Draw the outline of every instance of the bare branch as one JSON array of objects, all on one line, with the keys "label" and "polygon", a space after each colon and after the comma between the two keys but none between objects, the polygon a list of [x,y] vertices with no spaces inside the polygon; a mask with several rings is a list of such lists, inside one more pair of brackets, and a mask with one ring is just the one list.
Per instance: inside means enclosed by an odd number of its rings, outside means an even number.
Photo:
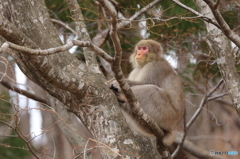
[{"label": "bare branch", "polygon": [[221,85],[223,83],[223,79],[221,79],[217,85],[205,95],[200,104],[198,108],[192,117],[187,124],[185,122],[184,125],[184,132],[182,136],[181,140],[178,141],[178,145],[179,144],[177,148],[173,154],[172,153],[172,157],[175,157],[177,153],[183,145],[185,141],[185,137],[187,136],[188,131],[190,127],[196,119],[202,110],[204,105],[205,105],[207,101],[215,99],[219,97],[222,97],[223,95],[223,94],[212,97],[210,97]]},{"label": "bare branch", "polygon": [[[15,128],[10,125],[9,124],[5,122],[0,120],[0,124],[1,123],[9,127],[10,128],[15,131],[18,136],[27,146],[29,150],[34,156],[35,157],[38,159],[40,159],[37,155],[38,152],[37,151],[31,144],[31,143],[27,141],[27,139],[22,133],[18,126],[17,119],[15,119],[16,126],[15,127]],[[15,117],[16,118],[18,118],[16,114]]]},{"label": "bare branch", "polygon": [[[162,0],[154,0],[154,1],[147,5],[143,8],[141,9],[128,19],[124,19],[119,23],[117,24],[117,28],[118,30],[123,28],[129,25],[131,22],[132,21],[138,17],[149,9],[155,5]],[[98,41],[98,37],[106,37],[109,32],[109,29],[104,30],[102,33],[97,34],[93,39],[93,43],[96,44],[95,41],[97,42]],[[105,34],[102,34],[103,33]],[[99,35],[100,34],[102,35]]]},{"label": "bare branch", "polygon": [[220,0],[217,0],[217,1],[214,6],[215,11],[218,7],[220,3]]},{"label": "bare branch", "polygon": [[130,21],[135,19],[142,14],[147,11],[149,10],[147,9],[149,9],[155,5],[162,0],[155,0],[153,1],[149,4],[144,7],[139,11],[137,12],[129,19]]},{"label": "bare branch", "polygon": [[111,62],[112,62],[113,58],[110,56],[104,51],[95,45],[90,42],[84,41],[74,40],[72,40],[63,45],[58,47],[46,49],[44,50],[36,49],[32,49],[28,48],[8,42],[3,43],[3,44],[0,48],[0,53],[5,51],[9,48],[11,48],[22,52],[31,55],[44,56],[53,54],[57,53],[61,53],[61,52],[69,50],[71,48],[76,45],[77,46],[85,47],[89,47],[98,54],[103,57],[106,61]]},{"label": "bare branch", "polygon": [[[162,0],[154,0],[154,1],[147,5],[143,8],[137,12],[131,17],[128,19],[124,19],[126,18],[122,19],[122,21],[121,22],[117,24],[117,29],[121,29],[129,25],[131,22],[132,21],[145,12],[156,4]],[[100,47],[101,47],[106,40],[109,34],[110,30],[111,29],[105,29],[105,30],[99,33],[92,39],[93,43],[94,44]],[[100,58],[100,61],[102,61],[103,66],[106,70],[108,72],[112,75],[113,74],[111,69],[107,63]],[[99,4],[98,1],[97,3]],[[119,17],[119,12],[118,15]]]},{"label": "bare branch", "polygon": [[33,94],[28,91],[21,89],[14,85],[10,83],[6,80],[3,78],[4,79],[0,80],[0,83],[4,86],[9,89],[25,96],[39,102],[43,103],[47,105],[49,105],[49,103],[44,99],[39,97],[34,94]]},{"label": "bare branch", "polygon": [[[223,94],[216,95],[212,97],[210,97],[209,96],[208,101],[218,99],[216,98],[220,98],[224,96],[229,95],[229,93],[221,93]],[[231,103],[231,105],[232,105],[232,104]]]},{"label": "bare branch", "polygon": [[[207,29],[208,35],[206,36],[207,42],[210,48],[216,59],[216,61],[220,70],[221,70],[221,74],[225,82],[226,86],[227,89],[232,100],[234,108],[240,117],[240,113],[239,100],[240,102],[239,93],[239,83],[235,81],[238,81],[239,77],[238,71],[236,67],[233,55],[228,51],[232,49],[231,46],[229,39],[230,39],[228,34],[227,36],[225,31],[220,30],[214,26],[210,25],[212,24],[205,23]],[[216,15],[217,14],[221,15],[215,11],[211,10],[210,6],[203,1],[195,0],[196,5],[198,6],[200,11],[204,14],[214,19]],[[238,35],[234,35],[235,38]],[[213,15],[213,11],[215,14],[215,15]],[[240,43],[240,40],[237,41]],[[230,32],[234,33],[230,30]],[[224,26],[227,27],[229,26]]]},{"label": "bare branch", "polygon": [[178,0],[172,0],[172,2],[176,3],[176,4],[192,13],[196,15],[203,20],[210,23],[214,25],[220,29],[221,29],[221,28],[217,22],[213,19],[207,17],[200,13],[185,5]]},{"label": "bare branch", "polygon": [[220,87],[223,82],[223,79],[221,79],[217,85],[205,95],[200,104],[198,108],[192,117],[189,121],[186,126],[186,133],[190,127],[196,119],[198,115],[199,115],[202,110],[202,109],[206,102],[209,97]]}]

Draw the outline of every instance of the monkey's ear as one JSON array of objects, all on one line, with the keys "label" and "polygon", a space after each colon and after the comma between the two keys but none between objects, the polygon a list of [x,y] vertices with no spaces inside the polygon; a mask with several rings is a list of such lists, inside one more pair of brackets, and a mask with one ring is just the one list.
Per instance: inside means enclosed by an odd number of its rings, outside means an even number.
[{"label": "monkey's ear", "polygon": [[158,55],[155,53],[148,53],[147,59],[147,63],[148,62],[156,61],[158,59]]},{"label": "monkey's ear", "polygon": [[157,53],[159,57],[163,56],[163,51],[161,45],[162,44],[158,44],[158,45],[157,49],[156,47],[157,50],[156,54]]}]

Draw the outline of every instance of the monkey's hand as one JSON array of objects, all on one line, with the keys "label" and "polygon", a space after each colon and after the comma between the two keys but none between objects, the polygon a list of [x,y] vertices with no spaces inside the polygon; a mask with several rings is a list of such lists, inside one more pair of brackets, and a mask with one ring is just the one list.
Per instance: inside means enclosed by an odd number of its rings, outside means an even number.
[{"label": "monkey's hand", "polygon": [[117,83],[117,79],[116,81],[113,77],[113,79],[111,79],[104,83],[116,94],[116,93],[120,93],[121,91],[121,89],[118,82]]},{"label": "monkey's hand", "polygon": [[117,98],[119,102],[124,103],[127,101],[127,100],[124,94],[123,94],[118,82],[114,78],[106,82],[106,85],[113,91]]}]

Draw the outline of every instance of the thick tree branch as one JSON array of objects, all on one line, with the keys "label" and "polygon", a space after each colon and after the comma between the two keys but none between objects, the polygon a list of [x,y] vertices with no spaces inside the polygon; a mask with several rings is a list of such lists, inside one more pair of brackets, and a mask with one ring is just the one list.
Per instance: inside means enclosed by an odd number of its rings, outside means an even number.
[{"label": "thick tree branch", "polygon": [[[23,51],[23,52],[20,53],[24,53],[24,51],[29,52],[32,53],[31,51],[33,50],[26,48],[22,46],[27,46],[33,48],[38,48],[38,45],[34,42],[25,34],[18,28],[12,24],[9,20],[0,14],[0,18],[2,21],[2,23],[0,23],[0,30],[1,36],[3,36],[8,42],[3,43],[2,47],[0,49],[0,53],[3,51],[7,51],[9,54],[9,50],[7,50],[9,47],[14,46],[20,50],[18,51]],[[56,79],[56,73],[58,76],[59,72],[55,72],[54,74],[48,74],[48,72],[46,77],[46,71],[50,71],[52,68],[51,63],[52,65],[52,61],[47,67],[39,67],[36,69],[33,67],[37,65],[41,62],[40,58],[34,57],[32,55],[31,60],[26,60],[25,64],[29,65],[36,71],[33,71],[37,76],[42,77],[41,74],[44,74],[45,78],[47,78],[48,80],[48,85],[49,83],[49,79]],[[73,88],[68,86],[66,87],[58,80],[51,84],[58,87],[58,90],[60,88],[65,89],[71,92],[72,91],[76,93],[76,89]],[[80,82],[76,81],[75,82],[69,81],[63,81],[66,83],[71,83],[71,85],[75,83],[75,88],[77,88],[78,87]],[[13,55],[15,59],[20,57],[19,56],[15,56],[16,52],[12,51],[10,52],[12,57]],[[76,63],[80,63],[79,60],[72,59],[72,62]],[[16,60],[20,66],[24,67],[25,66],[20,64],[23,64],[17,61],[22,61],[18,59],[19,60]],[[62,66],[58,65],[57,64],[56,68]],[[54,43],[56,44],[51,44],[56,46],[58,44]],[[75,71],[73,71],[69,73],[73,73]],[[27,58],[22,56],[21,56],[23,58]],[[37,50],[35,50],[36,54]],[[55,69],[56,71],[59,69]],[[35,70],[40,69],[37,71]],[[46,46],[47,45],[43,46],[46,47]],[[40,78],[37,79],[40,80]],[[59,91],[63,91],[61,90],[59,90]],[[12,44],[15,43],[17,44]],[[50,44],[49,42],[48,45]]]},{"label": "thick tree branch", "polygon": [[[4,37],[7,41],[12,41],[10,42],[16,43],[23,46],[27,44],[29,46],[34,48],[38,48],[37,47],[36,43],[35,43],[31,40],[18,28],[13,25],[10,21],[0,14],[0,35]],[[1,50],[0,48],[0,52],[1,54]],[[7,48],[7,45],[6,46]]]}]

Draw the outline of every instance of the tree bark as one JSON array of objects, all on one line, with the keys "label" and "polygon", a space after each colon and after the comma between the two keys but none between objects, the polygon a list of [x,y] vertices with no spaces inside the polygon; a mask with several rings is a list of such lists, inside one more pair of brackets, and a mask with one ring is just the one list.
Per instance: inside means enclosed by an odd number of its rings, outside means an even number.
[{"label": "tree bark", "polygon": [[[109,158],[110,159],[124,157],[125,158],[154,158],[156,155],[149,140],[145,140],[141,137],[135,137],[128,127],[118,107],[118,103],[114,95],[107,87],[103,78],[99,78],[102,74],[98,67],[93,67],[89,68],[84,62],[77,60],[74,56],[67,52],[64,52],[48,56],[31,56],[12,50],[6,50],[15,60],[20,68],[26,76],[48,92],[51,95],[59,100],[71,110],[83,123],[90,131],[102,147],[100,150],[103,158]],[[46,7],[43,0],[2,0],[0,3],[1,8],[0,13],[0,35],[7,41],[13,42],[13,43],[31,48],[37,48],[44,49],[58,46],[62,44],[52,24]]]}]

